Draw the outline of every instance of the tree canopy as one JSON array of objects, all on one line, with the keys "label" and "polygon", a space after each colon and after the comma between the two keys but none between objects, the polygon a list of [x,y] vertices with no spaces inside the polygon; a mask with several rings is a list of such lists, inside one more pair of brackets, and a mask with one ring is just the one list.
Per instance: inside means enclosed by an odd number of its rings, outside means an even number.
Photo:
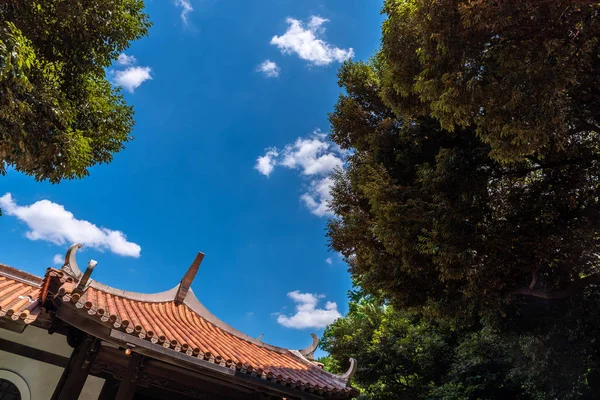
[{"label": "tree canopy", "polygon": [[[514,315],[503,321],[490,318],[474,324],[454,329],[416,313],[398,310],[376,298],[354,293],[348,315],[336,321],[326,329],[321,346],[330,353],[325,366],[331,371],[340,373],[348,366],[344,362],[349,356],[359,360],[353,384],[362,389],[360,399],[368,400],[419,399],[435,400],[506,399],[531,400],[554,399],[595,399],[600,388],[600,356],[596,345],[589,341],[600,333],[600,325],[591,322],[600,316],[598,298],[569,299],[569,307],[556,302],[531,304],[521,315]],[[556,326],[556,318],[561,318],[562,325]],[[554,320],[547,317],[554,314]]]},{"label": "tree canopy", "polygon": [[343,367],[348,355],[360,360],[356,380],[368,398],[478,399],[509,398],[528,399],[593,398],[600,373],[597,315],[600,303],[599,217],[600,165],[600,3],[589,1],[547,1],[386,0],[384,8],[382,47],[369,62],[346,62],[339,70],[339,84],[344,90],[330,116],[331,139],[348,153],[345,169],[335,173],[330,206],[336,216],[327,224],[331,248],[343,254],[361,296],[354,298],[350,313],[327,329],[322,345],[332,354],[331,368]]},{"label": "tree canopy", "polygon": [[553,149],[567,147],[572,139],[600,128],[600,81],[596,78],[600,65],[600,2],[588,0],[474,1],[466,0],[387,0],[383,11],[389,16],[383,26],[382,48],[381,55],[386,61],[384,96],[390,106],[400,114],[410,116],[434,116],[446,130],[475,126],[482,140],[491,145],[491,157],[507,163],[521,160],[528,156],[542,158]]},{"label": "tree canopy", "polygon": [[[398,108],[388,100],[390,70],[395,68],[383,49],[371,63],[346,63],[339,71],[340,84],[345,90],[330,117],[332,139],[343,148],[351,150],[346,169],[336,174],[331,207],[337,217],[330,222],[328,231],[332,248],[345,256],[358,283],[372,294],[380,292],[401,307],[415,307],[442,315],[480,313],[501,309],[508,295],[521,294],[557,298],[568,296],[579,287],[598,281],[598,235],[600,183],[597,178],[600,173],[598,131],[591,130],[573,136],[560,146],[552,146],[540,153],[523,152],[520,159],[505,164],[494,156],[494,145],[483,138],[476,125],[446,129],[434,114],[414,117],[410,109]],[[388,2],[388,6],[407,2]],[[384,43],[389,32],[384,30]],[[396,13],[388,19],[398,18]]]},{"label": "tree canopy", "polygon": [[128,140],[134,123],[132,107],[127,105],[119,89],[113,88],[106,78],[105,70],[132,41],[146,35],[150,26],[148,16],[143,13],[144,4],[142,0],[109,0],[100,2],[55,0],[51,1],[7,1],[0,5],[0,173],[4,174],[8,165],[39,180],[48,180],[55,183],[63,179],[79,178],[88,174],[88,168],[98,163],[110,162],[114,153],[120,151]]}]

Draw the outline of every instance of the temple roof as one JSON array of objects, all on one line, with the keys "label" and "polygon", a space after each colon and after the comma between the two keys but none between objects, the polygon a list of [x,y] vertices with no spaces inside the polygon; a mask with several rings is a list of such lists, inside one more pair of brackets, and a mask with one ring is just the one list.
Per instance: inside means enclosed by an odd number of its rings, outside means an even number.
[{"label": "temple roof", "polygon": [[204,307],[189,287],[203,257],[199,255],[180,284],[170,290],[155,294],[145,294],[125,291],[104,285],[89,278],[96,262],[91,262],[85,273],[81,272],[75,260],[75,252],[81,246],[75,245],[70,248],[65,258],[65,265],[59,270],[49,268],[44,279],[34,278],[29,284],[12,279],[10,295],[4,295],[2,283],[10,278],[0,276],[0,315],[7,306],[14,308],[13,314],[29,312],[23,319],[31,321],[32,315],[40,312],[25,300],[16,303],[15,299],[22,295],[43,299],[48,295],[49,286],[59,287],[53,297],[82,316],[96,321],[108,327],[173,351],[173,356],[189,356],[246,374],[323,396],[354,397],[359,393],[347,384],[356,366],[355,361],[351,359],[351,368],[346,374],[336,375],[325,371],[312,361],[318,341],[314,334],[311,346],[302,350],[292,350],[270,345],[241,333],[217,318]]},{"label": "temple roof", "polygon": [[39,301],[40,285],[43,279],[22,271],[0,264],[0,317],[10,318],[15,321],[21,320],[26,324],[30,324],[36,320],[41,311],[41,306]]}]

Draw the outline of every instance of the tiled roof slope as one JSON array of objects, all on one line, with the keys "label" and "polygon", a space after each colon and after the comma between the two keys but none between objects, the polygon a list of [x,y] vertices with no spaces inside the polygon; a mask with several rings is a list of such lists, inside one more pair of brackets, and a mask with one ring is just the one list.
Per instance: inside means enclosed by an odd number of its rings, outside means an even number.
[{"label": "tiled roof slope", "polygon": [[357,390],[347,386],[346,378],[326,372],[298,352],[269,345],[253,339],[230,327],[215,317],[203,307],[190,289],[183,303],[177,303],[173,300],[178,288],[162,293],[151,295],[127,292],[106,286],[92,280],[86,286],[83,291],[76,290],[77,284],[76,280],[81,276],[81,271],[68,265],[62,270],[49,269],[45,280],[52,279],[60,279],[60,287],[55,296],[87,317],[93,318],[108,326],[170,349],[179,352],[267,380],[323,396],[353,397],[358,394]]},{"label": "tiled roof slope", "polygon": [[36,320],[41,310],[41,307],[39,299],[41,279],[25,272],[0,264],[0,317],[9,318],[15,321],[22,321],[26,324],[30,324]]}]

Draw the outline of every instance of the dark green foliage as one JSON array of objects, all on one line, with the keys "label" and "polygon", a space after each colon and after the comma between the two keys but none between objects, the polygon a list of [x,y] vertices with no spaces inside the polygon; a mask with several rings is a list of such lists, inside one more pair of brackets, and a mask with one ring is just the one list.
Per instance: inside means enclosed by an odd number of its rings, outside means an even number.
[{"label": "dark green foliage", "polygon": [[573,138],[567,146],[547,152],[543,158],[528,157],[523,161],[505,165],[490,157],[490,146],[478,138],[475,128],[458,128],[451,132],[442,129],[436,119],[429,117],[410,119],[395,115],[378,94],[382,93],[380,64],[347,63],[340,70],[340,85],[346,89],[330,118],[333,140],[345,149],[352,149],[345,172],[336,174],[331,207],[338,217],[329,223],[331,246],[345,256],[354,277],[363,288],[374,294],[382,294],[398,306],[412,308],[430,315],[462,317],[502,309],[508,294],[529,284],[534,273],[537,278],[536,289],[543,294],[548,290],[563,288],[581,277],[598,273],[597,255],[600,249],[597,235],[600,187],[597,137],[594,133]]},{"label": "dark green foliage", "polygon": [[331,355],[327,355],[316,360],[318,362],[322,364],[323,364],[323,369],[329,372],[336,373],[341,370],[338,363]]},{"label": "dark green foliage", "polygon": [[0,173],[4,173],[7,165],[41,180],[49,180],[54,183],[64,179],[78,178],[87,175],[89,167],[98,163],[110,162],[114,153],[120,151],[129,139],[133,124],[133,110],[125,102],[119,90],[112,88],[106,78],[104,69],[134,40],[146,35],[150,25],[141,0],[76,1],[55,0],[47,1],[4,2],[0,7]]},{"label": "dark green foliage", "polygon": [[[335,361],[353,357],[359,360],[353,384],[361,389],[361,399],[385,400],[389,399],[466,400],[487,399],[491,400],[514,399],[526,400],[559,399],[594,399],[598,391],[600,364],[600,348],[596,339],[600,333],[600,325],[594,322],[600,315],[598,297],[590,298],[590,292],[568,300],[571,304],[534,302],[519,313],[512,313],[507,320],[493,319],[452,329],[415,313],[398,311],[392,307],[368,297],[351,302],[349,314],[328,326],[321,344]],[[341,372],[347,365],[343,363],[333,372]],[[554,318],[560,318],[562,325],[557,325]]]},{"label": "dark green foliage", "polygon": [[552,149],[567,147],[571,139],[600,129],[600,81],[597,76],[600,65],[600,2],[585,0],[477,1],[467,0],[387,0],[383,10],[389,16],[383,27],[382,55],[388,67],[384,75],[386,82],[384,93],[391,106],[402,115],[415,116],[433,115],[446,130],[475,126],[480,137],[492,146],[492,157],[507,163],[523,160],[525,156],[542,156]]},{"label": "dark green foliage", "polygon": [[344,90],[330,116],[332,140],[348,151],[346,169],[335,174],[331,207],[337,216],[328,223],[328,234],[332,249],[343,254],[361,294],[353,294],[350,313],[327,329],[323,345],[343,370],[348,356],[360,360],[355,380],[366,399],[598,399],[600,379],[600,290],[599,235],[600,199],[600,4],[592,1],[544,1],[388,0],[383,10],[389,16],[383,26],[382,50],[368,63],[348,62],[339,70],[339,84]]}]

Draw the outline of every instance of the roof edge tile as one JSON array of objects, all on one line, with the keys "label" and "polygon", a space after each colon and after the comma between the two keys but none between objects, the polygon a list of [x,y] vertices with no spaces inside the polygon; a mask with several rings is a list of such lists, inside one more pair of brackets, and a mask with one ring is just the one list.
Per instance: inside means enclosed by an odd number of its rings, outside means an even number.
[{"label": "roof edge tile", "polygon": [[8,277],[14,280],[34,286],[42,286],[43,278],[37,276],[29,273],[4,264],[0,264],[0,275]]}]

